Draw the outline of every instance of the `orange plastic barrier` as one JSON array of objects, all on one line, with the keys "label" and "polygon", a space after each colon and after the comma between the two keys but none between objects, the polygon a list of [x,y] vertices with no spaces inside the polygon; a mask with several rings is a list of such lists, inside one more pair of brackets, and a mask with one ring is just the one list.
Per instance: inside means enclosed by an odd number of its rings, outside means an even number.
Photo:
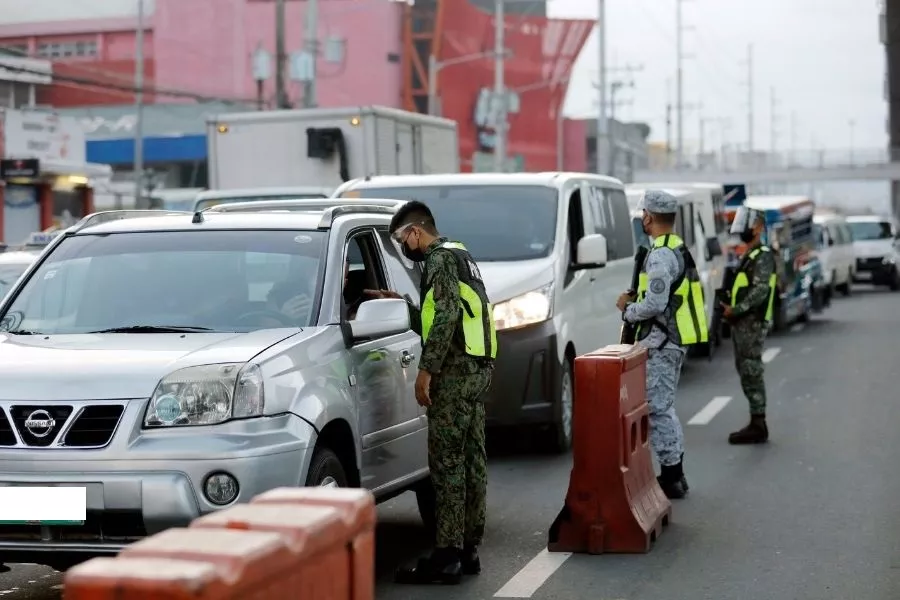
[{"label": "orange plastic barrier", "polygon": [[118,557],[93,559],[68,571],[64,581],[64,600],[188,600],[285,600],[292,599],[341,600],[372,600],[374,596],[374,541],[375,510],[373,497],[365,490],[309,488],[274,490],[253,500],[251,504],[243,504],[199,518],[188,528],[171,529],[126,547]]},{"label": "orange plastic barrier", "polygon": [[549,529],[548,550],[553,552],[604,553],[647,553],[670,519],[671,505],[655,478],[649,444],[649,408],[646,401],[646,350],[639,346],[612,345],[576,358],[574,365],[575,392],[573,422],[573,465],[565,505]]}]

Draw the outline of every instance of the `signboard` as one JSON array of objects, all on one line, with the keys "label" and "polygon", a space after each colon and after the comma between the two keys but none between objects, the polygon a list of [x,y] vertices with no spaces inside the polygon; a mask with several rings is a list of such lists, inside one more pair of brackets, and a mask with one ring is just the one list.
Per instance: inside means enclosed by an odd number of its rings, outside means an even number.
[{"label": "signboard", "polygon": [[2,159],[0,162],[0,179],[4,180],[16,178],[26,178],[30,179],[38,177],[40,173],[40,161],[37,159]]},{"label": "signboard", "polygon": [[12,158],[32,158],[44,161],[64,161],[78,163],[86,163],[86,146],[85,133],[77,119],[70,117],[63,117],[51,112],[37,111],[5,110],[3,116],[4,156]]}]

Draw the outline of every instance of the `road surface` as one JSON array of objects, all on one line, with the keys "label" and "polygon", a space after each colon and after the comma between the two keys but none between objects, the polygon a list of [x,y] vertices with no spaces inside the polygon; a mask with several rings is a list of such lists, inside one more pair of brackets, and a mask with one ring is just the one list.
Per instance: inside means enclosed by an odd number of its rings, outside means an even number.
[{"label": "road surface", "polygon": [[[677,400],[687,439],[686,471],[692,487],[689,498],[674,502],[673,521],[649,554],[600,556],[545,554],[546,530],[564,501],[571,457],[545,456],[520,448],[515,452],[493,452],[490,467],[490,508],[487,538],[482,554],[484,573],[457,587],[423,589],[393,585],[390,574],[398,565],[414,559],[426,546],[412,496],[405,495],[379,508],[377,594],[378,600],[485,600],[496,597],[533,598],[539,600],[754,600],[900,599],[900,419],[900,295],[858,286],[853,297],[840,300],[810,324],[768,339],[766,352],[771,442],[763,447],[730,447],[726,434],[746,423],[747,411],[732,364],[731,348],[724,346],[711,365],[688,363]],[[18,565],[0,576],[0,599],[47,600],[60,597],[61,575],[43,567]]]}]

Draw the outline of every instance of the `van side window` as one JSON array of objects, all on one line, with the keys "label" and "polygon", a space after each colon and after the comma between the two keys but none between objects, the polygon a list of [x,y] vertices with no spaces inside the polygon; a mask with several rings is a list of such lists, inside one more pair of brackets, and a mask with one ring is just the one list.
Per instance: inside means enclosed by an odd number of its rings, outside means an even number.
[{"label": "van side window", "polygon": [[[576,188],[569,196],[568,213],[568,228],[570,263],[574,263],[577,257],[577,246],[579,241],[585,235],[584,218],[581,201],[581,194],[580,190]],[[570,280],[568,276],[566,283]]]},{"label": "van side window", "polygon": [[[609,260],[628,258],[634,256],[634,232],[626,195],[623,190],[600,188],[600,192],[604,194],[606,207],[611,216],[611,226],[607,232],[603,232],[610,241]],[[613,245],[615,253],[613,255]]]},{"label": "van side window", "polygon": [[689,204],[684,204],[679,209],[679,217],[676,222],[676,231],[682,238],[686,247],[689,248],[693,247],[695,239],[694,226],[693,205]]},{"label": "van side window", "polygon": [[714,218],[716,234],[727,234],[729,231],[729,227],[725,213],[724,195],[719,192],[713,192],[712,197],[712,207]]}]

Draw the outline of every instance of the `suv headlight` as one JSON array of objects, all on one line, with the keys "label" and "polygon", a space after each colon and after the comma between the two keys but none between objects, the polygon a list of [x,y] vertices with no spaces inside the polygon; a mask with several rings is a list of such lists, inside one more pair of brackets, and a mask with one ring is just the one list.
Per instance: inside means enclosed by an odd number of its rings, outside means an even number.
[{"label": "suv headlight", "polygon": [[897,258],[896,260],[896,256],[892,255],[887,255],[889,256],[884,257],[882,261],[883,265],[892,265],[896,264]]},{"label": "suv headlight", "polygon": [[150,400],[144,420],[144,427],[196,426],[217,424],[233,418],[253,417],[262,415],[264,407],[263,381],[260,369],[256,364],[228,363],[188,367],[174,372],[161,379]]},{"label": "suv headlight", "polygon": [[521,295],[495,305],[493,311],[496,329],[501,330],[512,329],[543,322],[550,317],[552,306],[552,284],[539,289]]}]

